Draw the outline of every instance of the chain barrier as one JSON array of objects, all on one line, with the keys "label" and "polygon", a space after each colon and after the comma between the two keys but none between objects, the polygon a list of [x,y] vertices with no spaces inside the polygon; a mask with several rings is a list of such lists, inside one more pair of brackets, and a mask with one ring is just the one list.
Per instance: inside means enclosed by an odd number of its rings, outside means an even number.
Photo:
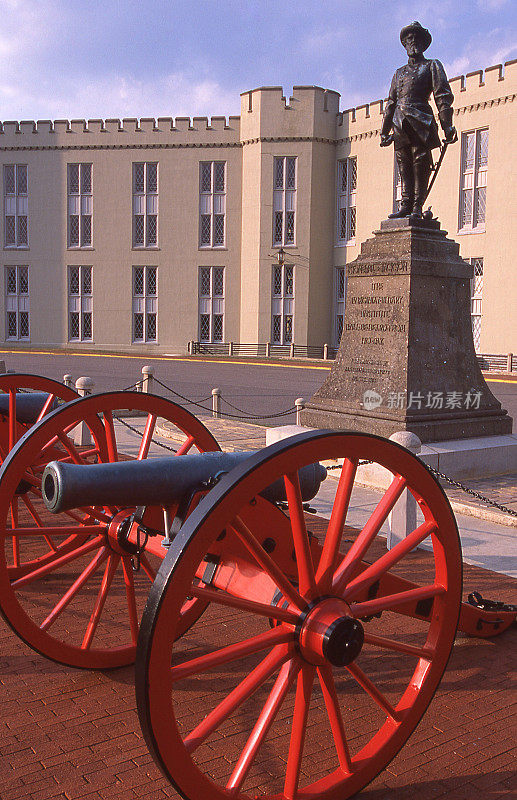
[{"label": "chain barrier", "polygon": [[[142,435],[142,431],[136,428],[130,424],[126,422],[123,418],[113,415],[114,419],[133,432],[140,436]],[[177,450],[176,450],[170,446],[163,443],[154,438],[153,434],[152,442],[163,449],[176,454]]]},{"label": "chain barrier", "polygon": [[[218,412],[224,416],[233,419],[238,419],[242,420],[251,419],[261,420],[283,417],[295,413],[296,407],[294,406],[289,409],[284,411],[266,415],[257,415],[251,414],[235,407],[231,403],[221,396],[221,399],[227,404],[239,411],[246,416],[241,416],[222,411]],[[165,384],[154,376],[154,380],[163,388],[180,398],[184,401],[203,409],[205,411],[211,413],[212,409],[201,405],[201,401],[194,401],[185,397],[175,390]],[[211,399],[210,395],[206,400]]]},{"label": "chain barrier", "polygon": [[[496,508],[504,513],[517,518],[517,511],[512,509],[497,502],[468,487],[433,468],[428,465],[426,465],[430,472],[440,479],[453,486],[472,496],[488,505]],[[326,466],[327,471],[341,469],[341,464]],[[358,461],[358,466],[375,463],[371,460]]]}]

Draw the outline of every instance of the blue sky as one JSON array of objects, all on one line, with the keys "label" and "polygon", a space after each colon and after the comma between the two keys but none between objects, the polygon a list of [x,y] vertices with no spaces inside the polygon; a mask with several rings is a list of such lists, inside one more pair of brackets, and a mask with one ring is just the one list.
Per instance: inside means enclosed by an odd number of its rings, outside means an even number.
[{"label": "blue sky", "polygon": [[399,42],[400,27],[416,19],[431,30],[434,40],[426,55],[442,60],[450,77],[517,57],[517,0],[434,0],[430,2],[383,0],[297,0],[241,0],[126,0],[0,0],[0,119],[14,119],[149,116],[227,115],[240,113],[240,92],[263,85],[281,85],[289,95],[294,84],[314,84],[340,91],[342,109],[386,96],[393,70],[404,62],[405,54]]}]

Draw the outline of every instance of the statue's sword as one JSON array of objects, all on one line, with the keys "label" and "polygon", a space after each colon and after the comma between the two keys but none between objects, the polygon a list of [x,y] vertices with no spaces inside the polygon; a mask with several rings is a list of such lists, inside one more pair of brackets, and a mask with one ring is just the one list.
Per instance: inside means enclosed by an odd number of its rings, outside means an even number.
[{"label": "statue's sword", "polygon": [[427,190],[423,203],[427,199],[433,186],[442,163],[447,149],[450,144],[457,140],[451,141],[443,140],[440,150],[440,154],[437,162],[433,169],[433,174],[427,189]]}]

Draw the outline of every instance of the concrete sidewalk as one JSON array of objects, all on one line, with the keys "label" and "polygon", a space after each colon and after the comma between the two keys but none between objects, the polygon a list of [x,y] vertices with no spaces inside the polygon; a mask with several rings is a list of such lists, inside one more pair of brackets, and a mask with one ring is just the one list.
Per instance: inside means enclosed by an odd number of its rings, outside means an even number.
[{"label": "concrete sidewalk", "polygon": [[[465,495],[467,501],[458,502],[459,490],[444,485],[456,517],[461,539],[465,563],[517,578],[516,518],[497,512],[487,511],[486,507]],[[207,417],[201,421],[209,428],[224,451],[253,450],[265,447],[266,428],[262,426]],[[494,498],[499,502],[517,509],[517,475],[507,475],[476,482],[476,490]],[[362,527],[382,496],[382,491],[356,486],[353,493],[347,523],[352,526]],[[167,422],[157,428],[156,442],[162,444],[153,444],[151,452],[153,456],[166,455],[170,450],[163,449],[178,446],[183,440],[183,436]],[[318,495],[311,503],[320,516],[328,517],[331,508],[337,482],[329,472],[330,477],[322,486]],[[128,454],[136,454],[139,436],[126,429],[116,434],[123,436],[124,446]],[[141,419],[127,420],[135,427],[143,430],[145,420]]]}]

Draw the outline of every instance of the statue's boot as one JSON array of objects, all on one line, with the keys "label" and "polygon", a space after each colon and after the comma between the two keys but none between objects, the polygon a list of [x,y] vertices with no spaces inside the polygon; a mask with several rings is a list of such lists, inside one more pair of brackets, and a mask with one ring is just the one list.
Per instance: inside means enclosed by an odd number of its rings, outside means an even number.
[{"label": "statue's boot", "polygon": [[411,215],[412,218],[422,218],[423,214],[423,207],[427,194],[427,189],[431,172],[431,165],[429,156],[426,152],[425,157],[416,157],[414,165],[414,185],[415,189],[414,198]]},{"label": "statue's boot", "polygon": [[388,219],[409,217],[412,212],[414,201],[414,175],[411,151],[407,148],[395,149],[395,153],[401,181],[401,205],[398,211],[388,215]]}]

